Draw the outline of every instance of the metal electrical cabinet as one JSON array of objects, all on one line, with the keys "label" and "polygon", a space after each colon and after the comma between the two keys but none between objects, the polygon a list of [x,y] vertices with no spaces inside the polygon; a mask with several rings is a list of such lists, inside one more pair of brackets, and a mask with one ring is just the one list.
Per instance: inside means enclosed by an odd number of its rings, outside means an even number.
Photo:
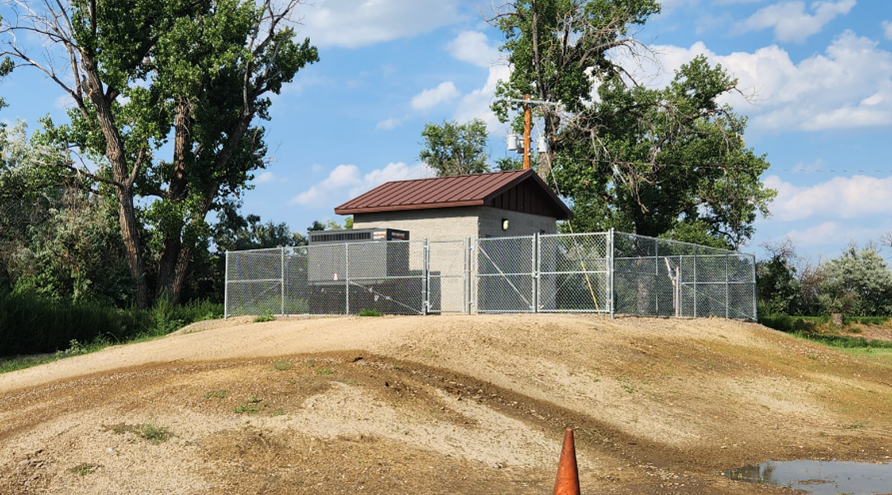
[{"label": "metal electrical cabinet", "polygon": [[308,282],[315,285],[343,284],[347,277],[351,279],[383,279],[410,276],[409,261],[409,232],[391,229],[365,229],[361,230],[329,231],[310,232],[308,252]]}]

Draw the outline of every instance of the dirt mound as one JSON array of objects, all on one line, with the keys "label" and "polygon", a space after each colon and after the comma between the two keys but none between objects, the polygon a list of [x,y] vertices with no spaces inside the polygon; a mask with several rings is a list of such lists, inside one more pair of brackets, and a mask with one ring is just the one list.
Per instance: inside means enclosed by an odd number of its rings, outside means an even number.
[{"label": "dirt mound", "polygon": [[0,493],[470,493],[548,493],[552,484],[563,428],[575,427],[583,493],[784,493],[779,489],[740,484],[719,476],[722,469],[772,459],[889,460],[892,439],[892,364],[889,359],[851,356],[755,325],[723,320],[611,319],[585,316],[525,315],[308,319],[255,323],[249,319],[213,323],[156,341],[117,347],[3,375],[0,379]]}]

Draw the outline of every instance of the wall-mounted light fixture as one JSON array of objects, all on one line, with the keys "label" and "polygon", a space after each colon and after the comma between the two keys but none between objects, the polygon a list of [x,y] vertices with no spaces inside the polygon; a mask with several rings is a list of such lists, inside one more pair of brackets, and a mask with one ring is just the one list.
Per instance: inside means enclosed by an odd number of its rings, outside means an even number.
[{"label": "wall-mounted light fixture", "polygon": [[503,218],[501,221],[501,227],[503,231],[507,231],[509,227],[509,220]]}]

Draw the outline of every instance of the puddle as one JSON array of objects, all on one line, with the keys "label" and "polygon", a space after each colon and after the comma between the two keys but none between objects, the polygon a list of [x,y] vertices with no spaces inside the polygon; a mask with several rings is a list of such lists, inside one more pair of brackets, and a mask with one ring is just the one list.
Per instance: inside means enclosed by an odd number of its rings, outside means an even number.
[{"label": "puddle", "polygon": [[892,493],[892,463],[881,464],[854,462],[798,460],[792,461],[769,461],[764,463],[749,465],[734,469],[726,470],[723,474],[733,480],[761,483],[803,490],[814,495],[836,495],[840,494],[863,495],[876,495]]}]

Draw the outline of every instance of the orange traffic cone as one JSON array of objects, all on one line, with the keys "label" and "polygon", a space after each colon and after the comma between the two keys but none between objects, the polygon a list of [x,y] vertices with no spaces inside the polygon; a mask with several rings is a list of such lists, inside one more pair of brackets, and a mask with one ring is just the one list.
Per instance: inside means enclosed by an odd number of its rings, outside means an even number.
[{"label": "orange traffic cone", "polygon": [[566,431],[563,446],[560,457],[556,481],[554,491],[554,495],[580,495],[580,489],[574,442],[573,430],[568,428]]}]

